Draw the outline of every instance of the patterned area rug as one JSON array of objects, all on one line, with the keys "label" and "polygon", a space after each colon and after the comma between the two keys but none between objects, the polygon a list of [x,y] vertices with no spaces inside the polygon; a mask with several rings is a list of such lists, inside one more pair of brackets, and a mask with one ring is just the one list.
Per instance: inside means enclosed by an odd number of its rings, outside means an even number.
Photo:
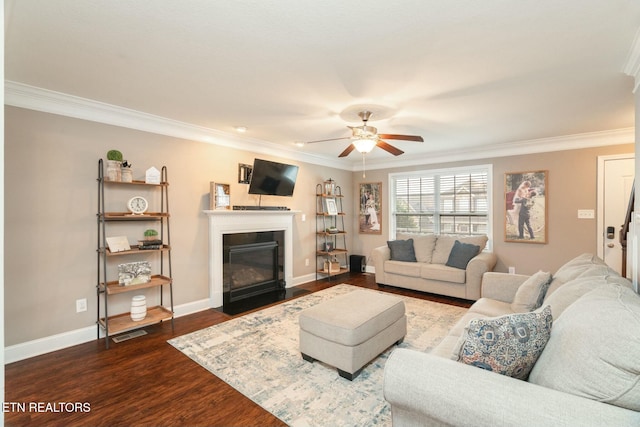
[{"label": "patterned area rug", "polygon": [[[387,350],[363,369],[361,374],[352,382],[340,377],[334,368],[319,362],[310,363],[302,360],[298,347],[298,316],[301,311],[321,302],[360,288],[342,284],[173,339],[167,342],[290,426],[299,427],[324,426],[391,426],[390,408],[384,399],[382,389],[384,364],[394,347]],[[426,351],[437,345],[457,320],[465,313],[467,309],[403,296],[405,301],[408,323],[408,333],[400,347]]]}]

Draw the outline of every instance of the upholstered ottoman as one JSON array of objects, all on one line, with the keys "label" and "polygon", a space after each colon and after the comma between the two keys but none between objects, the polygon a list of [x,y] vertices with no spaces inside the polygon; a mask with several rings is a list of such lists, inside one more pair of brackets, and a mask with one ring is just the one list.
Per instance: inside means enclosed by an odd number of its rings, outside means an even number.
[{"label": "upholstered ottoman", "polygon": [[406,319],[404,302],[400,297],[369,290],[357,290],[311,307],[301,312],[299,316],[300,338],[300,350],[304,359],[311,362],[318,360],[337,368],[340,376],[352,380],[360,373],[363,367],[386,349],[395,343],[401,343],[406,333]]}]

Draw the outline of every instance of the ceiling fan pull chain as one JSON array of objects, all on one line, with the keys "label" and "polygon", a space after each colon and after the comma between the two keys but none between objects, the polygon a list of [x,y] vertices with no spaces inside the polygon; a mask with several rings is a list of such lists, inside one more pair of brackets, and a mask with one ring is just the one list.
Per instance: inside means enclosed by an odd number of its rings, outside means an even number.
[{"label": "ceiling fan pull chain", "polygon": [[366,172],[365,157],[366,153],[362,153],[363,172],[363,178],[366,178]]}]

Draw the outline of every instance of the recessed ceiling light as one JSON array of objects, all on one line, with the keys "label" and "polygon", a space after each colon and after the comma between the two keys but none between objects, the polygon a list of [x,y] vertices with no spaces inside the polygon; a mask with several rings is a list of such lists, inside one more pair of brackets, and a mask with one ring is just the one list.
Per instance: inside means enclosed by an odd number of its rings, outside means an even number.
[{"label": "recessed ceiling light", "polygon": [[295,143],[294,141],[294,145],[295,145],[299,147],[304,147],[305,145],[305,143],[300,141],[296,141]]},{"label": "recessed ceiling light", "polygon": [[235,130],[240,133],[244,133],[248,131],[247,127],[243,126],[237,126],[236,125]]}]

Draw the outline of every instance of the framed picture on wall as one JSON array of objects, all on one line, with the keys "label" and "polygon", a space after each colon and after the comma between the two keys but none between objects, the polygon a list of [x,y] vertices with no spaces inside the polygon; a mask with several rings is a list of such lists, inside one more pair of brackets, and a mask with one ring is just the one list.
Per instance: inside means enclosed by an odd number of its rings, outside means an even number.
[{"label": "framed picture on wall", "polygon": [[515,172],[505,173],[505,182],[504,191],[505,209],[504,228],[506,242],[535,243],[547,244],[548,214],[548,170],[539,171]]},{"label": "framed picture on wall", "polygon": [[359,213],[359,233],[364,234],[381,234],[382,232],[381,228],[382,214],[381,210],[382,206],[382,185],[381,181],[376,183],[360,183],[359,188],[359,198],[360,202]]}]

